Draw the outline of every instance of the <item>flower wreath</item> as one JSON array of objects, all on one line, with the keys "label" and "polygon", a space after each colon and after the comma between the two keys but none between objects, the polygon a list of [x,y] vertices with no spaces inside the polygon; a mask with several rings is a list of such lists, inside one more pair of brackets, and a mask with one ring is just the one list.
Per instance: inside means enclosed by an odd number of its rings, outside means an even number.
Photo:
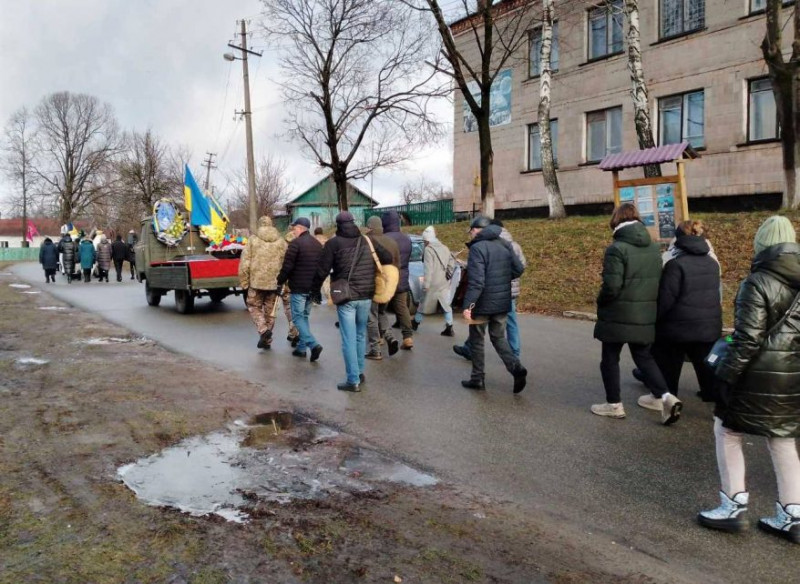
[{"label": "flower wreath", "polygon": [[185,236],[188,231],[188,227],[182,215],[171,200],[167,199],[161,199],[154,204],[153,211],[153,227],[156,238],[162,242],[169,246],[176,246]]}]

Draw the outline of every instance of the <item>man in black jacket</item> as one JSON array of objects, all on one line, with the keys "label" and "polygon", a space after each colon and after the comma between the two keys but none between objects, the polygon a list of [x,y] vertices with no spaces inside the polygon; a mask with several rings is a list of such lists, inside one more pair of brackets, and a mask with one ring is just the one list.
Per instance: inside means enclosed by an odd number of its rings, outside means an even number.
[{"label": "man in black jacket", "polygon": [[464,299],[464,317],[468,320],[484,321],[469,325],[469,340],[472,351],[472,370],[470,379],[462,382],[462,386],[469,389],[484,390],[484,370],[485,366],[484,339],[488,325],[490,341],[514,379],[513,392],[518,393],[525,389],[527,372],[511,349],[506,337],[506,319],[511,306],[511,281],[521,276],[524,268],[520,260],[500,238],[501,227],[490,224],[490,218],[479,216],[474,219],[469,227],[472,240],[468,243],[469,251],[467,271],[467,288]]},{"label": "man in black jacket", "polygon": [[289,244],[284,257],[282,267],[277,278],[279,290],[288,280],[290,291],[290,304],[293,322],[299,333],[299,342],[292,355],[305,358],[307,346],[310,350],[310,361],[317,361],[323,348],[311,333],[309,319],[314,297],[314,279],[322,252],[322,245],[309,233],[310,221],[304,217],[299,217],[290,225],[294,238]]},{"label": "man in black jacket", "polygon": [[111,247],[111,258],[113,261],[116,273],[116,280],[120,283],[122,280],[122,271],[123,263],[128,255],[128,247],[122,240],[122,235],[117,235],[115,240]]},{"label": "man in black jacket", "polygon": [[[347,376],[346,381],[337,385],[337,389],[344,391],[358,392],[364,380],[364,369],[367,335],[367,325],[372,299],[375,289],[375,275],[376,267],[368,245],[358,228],[351,213],[343,211],[336,216],[337,234],[325,243],[314,281],[314,292],[320,289],[322,283],[329,274],[331,278],[331,290],[333,294],[338,282],[347,280],[351,292],[350,299],[337,305],[337,313],[342,344],[342,350]],[[392,255],[376,242],[374,246],[381,264],[388,264],[392,262]]]},{"label": "man in black jacket", "polygon": [[[412,246],[410,237],[400,231],[400,217],[396,211],[387,211],[382,214],[381,218],[384,236],[396,241],[400,255],[400,271],[398,284],[394,297],[390,300],[389,305],[395,313],[400,324],[403,340],[401,348],[410,351],[413,347],[413,333],[412,322],[409,307],[409,293],[410,289],[409,276],[409,262]],[[390,331],[386,330],[386,342],[394,341]]]}]

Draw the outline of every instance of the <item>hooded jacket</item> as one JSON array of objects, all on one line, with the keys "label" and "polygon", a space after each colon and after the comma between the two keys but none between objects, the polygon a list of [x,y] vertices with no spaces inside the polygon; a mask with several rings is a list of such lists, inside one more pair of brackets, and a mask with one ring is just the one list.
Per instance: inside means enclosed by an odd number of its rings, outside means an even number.
[{"label": "hooded jacket", "polygon": [[97,259],[98,268],[104,270],[109,270],[111,262],[112,250],[112,246],[104,236],[97,248]]},{"label": "hooded jacket", "polygon": [[[523,266],[523,267],[527,267],[527,260],[521,247],[518,243],[514,241],[509,231],[504,226],[501,230],[500,237],[511,246],[512,250],[519,259]],[[520,278],[516,278],[511,282],[512,298],[518,298],[520,294]]]},{"label": "hooded jacket", "polygon": [[299,236],[293,239],[288,245],[277,280],[279,287],[288,281],[289,287],[292,293],[307,294],[314,290],[313,284],[323,247],[317,239],[306,230]]},{"label": "hooded jacket", "polygon": [[472,311],[473,315],[507,314],[511,307],[511,280],[520,277],[524,269],[519,259],[505,242],[500,239],[501,227],[494,225],[490,225],[481,230],[467,245],[469,249],[467,272],[467,287],[464,299],[464,307],[468,308],[474,304]]},{"label": "hooded jacket", "polygon": [[714,342],[720,337],[722,326],[722,314],[720,294],[720,274],[719,265],[709,253],[711,248],[704,237],[693,235],[679,235],[675,240],[673,258],[665,264],[659,286],[656,336],[659,341],[669,341],[681,343],[694,342]]},{"label": "hooded jacket", "polygon": [[239,269],[239,276],[241,287],[246,289],[251,287],[260,290],[278,290],[277,280],[287,246],[286,242],[272,225],[271,219],[267,217],[260,217],[256,234],[248,238],[248,242],[241,255]]},{"label": "hooded jacket", "polygon": [[[335,236],[329,239],[323,247],[322,255],[314,282],[314,288],[318,289],[327,276],[331,276],[331,286],[337,280],[349,278],[350,287],[353,294],[351,300],[372,299],[375,289],[375,273],[376,267],[368,245],[356,224],[352,220],[344,223],[338,224]],[[392,263],[391,254],[373,239],[373,245],[381,263],[386,264]]]},{"label": "hooded jacket", "polygon": [[728,401],[715,412],[722,419],[725,426],[735,431],[771,437],[792,438],[800,437],[800,350],[797,332],[800,328],[800,309],[787,316],[785,325],[771,331],[788,311],[800,289],[800,244],[784,243],[768,247],[754,258],[750,274],[741,285],[736,298],[735,329],[727,353],[716,366],[716,375],[732,386]]},{"label": "hooded jacket", "polygon": [[82,239],[79,245],[79,255],[81,267],[84,270],[92,268],[96,258],[96,252],[92,241],[88,239]]},{"label": "hooded jacket", "polygon": [[652,241],[644,225],[638,221],[631,221],[622,224],[614,231],[613,242],[605,251],[602,275],[602,285],[597,300],[597,320],[593,336],[602,342],[648,344],[654,342],[658,294],[662,265],[659,246]]},{"label": "hooded jacket", "polygon": [[381,219],[384,235],[397,243],[400,257],[400,268],[399,282],[397,288],[398,293],[409,291],[410,287],[409,280],[409,270],[408,266],[412,248],[411,240],[409,236],[400,231],[400,219],[399,214],[395,211],[388,211],[382,214]]},{"label": "hooded jacket", "polygon": [[65,234],[59,242],[58,246],[58,250],[62,257],[63,269],[68,274],[74,271],[77,253],[77,247],[76,242],[74,242],[69,234]]},{"label": "hooded jacket", "polygon": [[40,249],[39,256],[39,261],[45,270],[56,270],[58,266],[58,250],[55,244],[50,239],[46,239]]},{"label": "hooded jacket", "polygon": [[422,235],[425,246],[423,255],[424,273],[423,287],[425,291],[424,297],[418,309],[424,314],[433,314],[437,309],[440,304],[445,312],[451,312],[450,297],[451,281],[446,278],[447,266],[454,270],[456,263],[449,250],[436,236],[433,227],[429,226],[424,230]]}]

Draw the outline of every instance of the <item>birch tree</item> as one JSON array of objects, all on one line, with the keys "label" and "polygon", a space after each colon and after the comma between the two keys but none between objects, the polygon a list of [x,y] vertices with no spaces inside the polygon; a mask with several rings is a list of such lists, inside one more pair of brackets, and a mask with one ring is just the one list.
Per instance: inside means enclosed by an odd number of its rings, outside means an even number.
[{"label": "birch tree", "polygon": [[554,0],[543,0],[542,27],[541,33],[540,86],[540,99],[538,107],[538,122],[541,145],[542,173],[548,197],[549,218],[553,219],[566,217],[566,212],[562,197],[555,167],[550,120],[551,86],[552,73],[551,68],[551,58],[554,12]]},{"label": "birch tree", "polygon": [[[491,85],[501,72],[508,67],[528,41],[528,31],[536,22],[533,2],[507,2],[494,5],[493,0],[457,0],[448,6],[460,5],[461,19],[472,41],[464,46],[464,51],[457,48],[455,38],[443,12],[440,0],[401,0],[405,3],[427,13],[435,20],[441,41],[441,53],[443,68],[438,61],[435,66],[450,76],[460,92],[476,122],[479,142],[480,162],[480,189],[483,214],[493,218],[495,210],[495,198],[493,174],[493,163],[494,155],[491,133]],[[477,86],[477,95],[473,95],[469,84]],[[471,57],[473,48],[477,49],[478,59]]]},{"label": "birch tree", "polygon": [[766,31],[761,47],[768,68],[776,103],[779,123],[785,184],[782,205],[788,209],[797,209],[800,204],[800,193],[798,193],[797,166],[800,161],[800,146],[797,139],[800,128],[800,96],[798,92],[800,85],[798,78],[800,74],[800,13],[795,7],[789,8],[792,20],[793,40],[788,60],[783,54],[782,45],[782,0],[767,0],[766,11]]},{"label": "birch tree", "polygon": [[[628,27],[627,36],[627,64],[631,81],[631,98],[634,110],[634,119],[639,149],[645,149],[655,147],[652,127],[649,96],[644,74],[642,60],[638,0],[624,0],[624,11]],[[660,165],[655,165],[645,165],[644,170],[645,177],[661,177]]]},{"label": "birch tree", "polygon": [[12,115],[5,128],[4,139],[2,146],[2,171],[18,190],[11,194],[8,206],[15,212],[21,212],[23,221],[20,235],[23,242],[26,241],[27,229],[27,219],[31,206],[31,193],[33,189],[35,176],[33,171],[34,155],[33,141],[34,137],[31,115],[28,109],[23,107]]},{"label": "birch tree", "polygon": [[111,106],[90,95],[59,92],[45,97],[35,109],[34,114],[37,127],[37,150],[39,155],[33,168],[45,193],[56,193],[53,202],[62,224],[70,221],[107,193],[102,188],[104,171],[121,149],[121,142],[117,122]]},{"label": "birch tree", "polygon": [[278,49],[283,76],[280,82],[289,110],[286,121],[289,136],[298,141],[318,166],[329,171],[336,185],[339,210],[348,209],[347,181],[367,177],[377,169],[395,165],[412,157],[420,146],[439,137],[440,127],[429,109],[429,100],[449,93],[436,72],[422,66],[432,50],[430,26],[407,6],[395,0],[262,0],[264,5],[264,27]]}]

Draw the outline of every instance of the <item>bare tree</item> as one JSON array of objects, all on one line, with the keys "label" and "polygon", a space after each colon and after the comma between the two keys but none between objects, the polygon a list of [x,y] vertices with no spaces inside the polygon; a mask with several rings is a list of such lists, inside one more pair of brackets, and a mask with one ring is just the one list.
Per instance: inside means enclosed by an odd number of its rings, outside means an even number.
[{"label": "bare tree", "polygon": [[401,190],[401,198],[406,205],[419,202],[442,200],[452,198],[452,191],[445,188],[440,182],[427,180],[421,176],[416,179],[408,180],[403,186]]},{"label": "bare tree", "polygon": [[[337,189],[338,208],[348,209],[346,181],[364,178],[377,169],[394,165],[411,157],[418,146],[436,138],[440,129],[428,109],[430,99],[450,92],[440,82],[436,71],[421,67],[430,47],[431,31],[422,18],[407,6],[393,0],[262,0],[265,6],[264,26],[280,52],[284,80],[281,85],[290,110],[286,120],[289,135],[303,145],[317,165],[330,170]],[[365,142],[369,147],[360,151]]]},{"label": "bare tree", "polygon": [[125,136],[125,151],[115,165],[119,177],[121,190],[128,200],[128,204],[135,209],[140,218],[149,212],[157,200],[166,197],[181,198],[183,182],[183,166],[180,156],[175,156],[168,145],[149,129],[143,133],[133,132]]},{"label": "bare tree", "polygon": [[22,213],[22,229],[20,234],[22,241],[26,242],[27,230],[27,219],[31,206],[30,194],[34,186],[35,176],[33,171],[34,157],[33,141],[34,135],[30,113],[27,108],[23,107],[12,115],[5,128],[2,150],[2,171],[19,191],[12,194],[8,203],[11,210]]},{"label": "bare tree", "polygon": [[[267,155],[257,161],[255,170],[256,196],[258,216],[266,215],[272,216],[282,203],[288,201],[291,187],[287,178],[287,166],[284,160]],[[249,200],[246,170],[244,167],[230,177],[229,188],[232,192],[227,198],[228,214],[232,224],[238,227],[246,227],[249,222]]]},{"label": "bare tree", "polygon": [[[639,148],[644,149],[655,147],[652,126],[648,90],[643,71],[639,17],[638,0],[624,0],[624,11],[628,27],[627,35],[628,55],[627,65],[629,70],[632,85],[630,94],[634,108],[634,119]],[[660,165],[655,165],[645,165],[644,170],[645,177],[661,177]]]},{"label": "bare tree", "polygon": [[785,184],[782,205],[788,209],[796,209],[800,204],[800,195],[798,191],[797,166],[800,161],[800,144],[798,144],[798,134],[800,130],[800,84],[797,77],[800,72],[800,12],[794,7],[790,8],[793,25],[793,36],[792,51],[788,60],[784,57],[782,49],[782,33],[783,25],[781,21],[782,0],[767,0],[766,11],[766,31],[761,47],[769,71],[776,103],[779,122]]},{"label": "bare tree", "polygon": [[117,122],[111,106],[100,102],[95,96],[58,92],[45,97],[36,108],[34,113],[37,124],[37,145],[38,155],[34,170],[40,180],[43,192],[56,193],[55,205],[61,222],[67,222],[91,206],[104,193],[99,187],[102,172],[120,150],[120,140]]},{"label": "bare tree", "polygon": [[566,217],[566,211],[561,193],[555,166],[551,132],[550,118],[551,82],[552,73],[551,68],[551,59],[554,13],[554,0],[543,0],[542,27],[541,31],[540,88],[540,99],[538,107],[538,122],[541,145],[542,171],[545,186],[548,196],[549,218],[553,219]]},{"label": "bare tree", "polygon": [[[433,65],[450,76],[461,93],[477,125],[480,154],[480,180],[482,213],[490,217],[494,216],[493,148],[491,135],[492,117],[491,90],[493,83],[518,55],[520,50],[528,42],[528,31],[536,22],[533,2],[518,0],[505,0],[497,3],[492,0],[460,0],[461,19],[457,22],[460,28],[471,34],[472,43],[459,50],[439,0],[402,0],[402,2],[430,15],[435,20],[441,40],[441,55],[447,66],[440,67],[438,62]],[[479,59],[475,59],[473,48],[477,50]],[[470,85],[476,86],[477,90],[474,95]]]}]

